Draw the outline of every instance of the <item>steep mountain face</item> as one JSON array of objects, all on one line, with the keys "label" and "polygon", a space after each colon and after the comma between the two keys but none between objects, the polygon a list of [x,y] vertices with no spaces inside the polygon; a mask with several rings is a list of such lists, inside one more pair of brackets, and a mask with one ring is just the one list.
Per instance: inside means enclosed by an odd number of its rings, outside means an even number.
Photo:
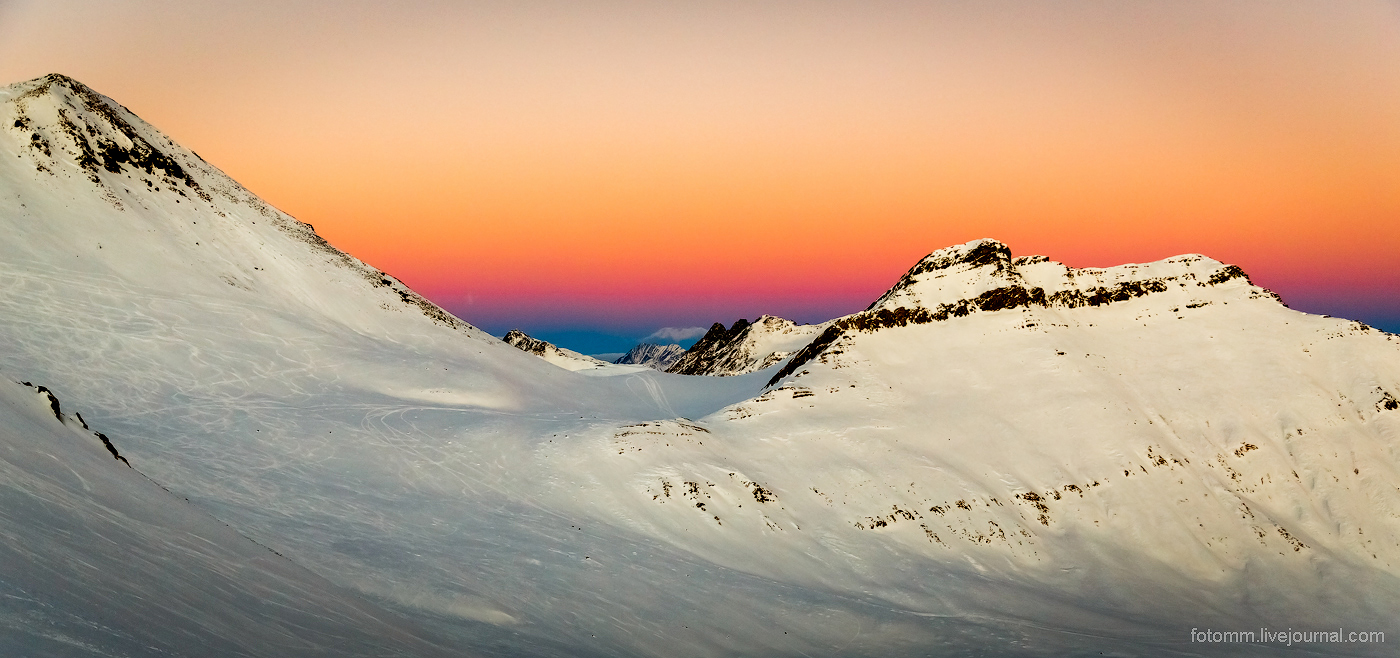
[{"label": "steep mountain face", "polygon": [[546,341],[533,338],[517,329],[513,329],[503,337],[503,341],[523,351],[536,355],[550,363],[570,371],[575,371],[598,368],[609,364],[604,361],[566,349],[560,348]]},{"label": "steep mountain face", "polygon": [[709,371],[714,361],[746,331],[750,323],[745,319],[739,319],[728,330],[722,323],[714,323],[704,335],[686,351],[686,352],[668,371],[676,374],[697,375]]},{"label": "steep mountain face", "polygon": [[616,361],[617,364],[643,365],[661,371],[666,371],[679,359],[685,354],[686,350],[677,344],[660,345],[648,343],[640,343]]},{"label": "steep mountain face", "polygon": [[[1190,628],[1392,630],[1400,600],[1400,341],[1357,323],[1293,312],[1232,267],[1196,255],[1099,270],[1075,269],[983,240],[932,253],[866,311],[808,328],[789,347],[760,342],[767,319],[714,333],[705,369],[730,373],[791,349],[790,366],[723,377],[678,376],[633,365],[566,371],[435,311],[390,277],[337,251],[111,101],[53,75],[0,90],[0,372],[37,383],[84,415],[77,427],[34,389],[10,385],[27,410],[0,418],[0,516],[0,653],[19,655],[432,655],[433,646],[505,656],[643,656],[1200,655],[1220,648],[1190,644]],[[168,520],[165,493],[112,456],[88,424],[192,514],[211,514],[237,531]],[[243,556],[230,532],[251,538],[310,571],[281,578],[277,560]],[[1354,643],[1304,648],[1335,655],[1385,655]],[[1233,655],[1272,655],[1272,645],[1235,645]]]},{"label": "steep mountain face", "polygon": [[667,371],[676,374],[726,376],[745,374],[762,370],[779,363],[794,351],[808,344],[825,330],[829,323],[813,325],[801,325],[782,318],[765,315],[751,323],[740,318],[729,330],[717,323]]}]

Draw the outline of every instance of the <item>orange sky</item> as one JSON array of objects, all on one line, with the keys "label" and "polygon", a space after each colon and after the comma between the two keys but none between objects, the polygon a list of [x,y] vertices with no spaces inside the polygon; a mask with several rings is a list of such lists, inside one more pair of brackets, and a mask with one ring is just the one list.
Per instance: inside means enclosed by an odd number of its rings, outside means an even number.
[{"label": "orange sky", "polygon": [[919,257],[936,248],[978,237],[998,237],[1019,254],[1042,253],[1074,265],[1108,265],[1198,251],[1239,265],[1302,309],[1354,316],[1400,330],[1400,5],[1395,2],[976,2],[707,2],[129,2],[0,0],[0,80],[16,81],[55,71],[69,74],[123,103],[340,247],[402,278],[468,320],[493,331],[593,327],[625,334],[772,312],[814,321],[863,307]]}]

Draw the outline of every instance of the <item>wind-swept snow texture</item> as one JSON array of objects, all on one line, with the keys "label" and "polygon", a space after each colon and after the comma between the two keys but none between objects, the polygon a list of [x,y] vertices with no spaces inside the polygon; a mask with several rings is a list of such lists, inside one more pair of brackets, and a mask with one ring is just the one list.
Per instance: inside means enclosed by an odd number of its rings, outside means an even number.
[{"label": "wind-swept snow texture", "polygon": [[[302,592],[305,610],[372,604],[416,639],[378,634],[360,653],[422,655],[433,646],[500,656],[1274,655],[1275,646],[1190,644],[1190,629],[1343,628],[1400,634],[1400,342],[1354,322],[1292,312],[1234,268],[1198,255],[1101,270],[1075,270],[1040,257],[1012,258],[1003,244],[984,240],[932,253],[867,311],[834,320],[769,369],[726,377],[683,376],[616,364],[571,373],[448,316],[383,273],[339,252],[116,104],[65,78],[52,76],[0,90],[0,372],[45,385],[109,438],[123,457],[179,498],[334,585]],[[110,629],[43,646],[38,655],[141,655],[125,638],[178,647],[182,630],[99,613],[69,589],[36,589],[29,567],[2,571],[8,629],[38,648],[53,616]],[[270,594],[226,602],[239,587],[264,588],[256,573],[224,570],[225,595],[162,598],[99,569],[63,575],[153,615],[270,620],[265,633],[300,622]],[[127,517],[108,514],[100,542],[54,535],[57,555],[160,556],[173,568],[142,577],[163,591],[202,592],[209,563],[198,551],[161,553]],[[5,523],[2,549],[13,555],[78,506],[39,504]],[[5,462],[7,495],[40,501],[36,480],[60,467],[37,458]],[[76,473],[140,479],[90,435],[66,429],[92,456]],[[251,635],[239,646],[211,643],[201,655],[295,654]],[[1386,655],[1386,645],[1310,645],[1299,654]],[[339,618],[323,620],[327,637],[345,638]],[[169,511],[164,497],[142,508],[152,516]]]},{"label": "wind-swept snow texture", "polygon": [[373,605],[363,597],[337,587],[250,540],[152,482],[115,455],[109,438],[84,426],[81,415],[61,409],[58,400],[43,387],[0,380],[0,584],[0,654],[8,656],[134,655],[347,656],[459,656],[424,640],[408,621]]}]

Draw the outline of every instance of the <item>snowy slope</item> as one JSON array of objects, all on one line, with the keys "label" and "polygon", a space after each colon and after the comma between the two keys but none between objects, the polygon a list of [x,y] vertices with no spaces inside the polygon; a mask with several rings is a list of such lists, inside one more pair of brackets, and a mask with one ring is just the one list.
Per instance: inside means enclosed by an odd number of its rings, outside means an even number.
[{"label": "snowy slope", "polygon": [[728,329],[717,323],[667,371],[678,374],[726,376],[744,374],[768,368],[782,361],[795,351],[808,344],[825,330],[829,323],[803,325],[778,317],[765,315],[750,323],[742,318]]},{"label": "snowy slope", "polygon": [[538,356],[547,362],[570,371],[600,368],[607,365],[607,362],[570,350],[560,348],[548,342],[533,338],[518,330],[511,330],[501,340],[521,350]]},{"label": "snowy slope", "polygon": [[408,656],[449,655],[444,648],[425,641],[410,622],[316,576],[246,538],[168,492],[110,453],[99,434],[84,427],[82,417],[42,388],[0,378],[0,524],[5,529],[0,554],[0,653],[9,656],[85,655]]},{"label": "snowy slope", "polygon": [[677,344],[660,345],[648,343],[640,343],[618,359],[615,363],[622,364],[644,365],[657,370],[666,371],[687,351]]},{"label": "snowy slope", "polygon": [[[931,254],[868,311],[836,320],[793,346],[792,365],[727,377],[687,377],[629,365],[568,372],[436,311],[393,279],[334,249],[123,109],[70,80],[50,77],[0,90],[0,372],[46,384],[116,444],[126,458],[176,495],[346,591],[412,623],[419,637],[492,656],[1073,655],[1202,655],[1220,651],[1188,644],[1190,627],[1326,627],[1390,630],[1399,602],[1400,343],[1360,324],[1291,312],[1237,271],[1198,255],[1106,270],[1073,270],[1041,258],[1012,258],[999,243],[979,242]],[[17,518],[0,541],[8,552],[43,533],[43,513]],[[121,654],[124,644],[98,638],[95,648],[50,655]],[[1331,655],[1385,655],[1366,646],[1311,648]],[[20,614],[7,622],[30,638],[46,627]],[[198,581],[203,557],[170,557]],[[80,621],[96,613],[67,599],[60,608]],[[1230,647],[1233,654],[1273,655],[1268,647]],[[161,587],[187,587],[179,577],[151,576]],[[408,640],[382,650],[422,655]],[[117,538],[117,548],[141,546],[144,538]],[[40,466],[22,464],[9,481]]]}]

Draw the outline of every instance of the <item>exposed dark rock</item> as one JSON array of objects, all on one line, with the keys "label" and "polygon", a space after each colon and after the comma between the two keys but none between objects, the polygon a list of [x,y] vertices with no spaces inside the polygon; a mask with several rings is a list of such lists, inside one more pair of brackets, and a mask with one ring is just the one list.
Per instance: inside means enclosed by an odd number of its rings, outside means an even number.
[{"label": "exposed dark rock", "polygon": [[983,240],[970,249],[948,253],[944,250],[928,255],[902,276],[900,280],[883,295],[872,303],[866,310],[871,310],[893,294],[912,285],[917,277],[930,272],[950,269],[956,266],[964,266],[969,269],[990,266],[998,273],[1014,269],[1009,246],[994,240]]},{"label": "exposed dark rock", "polygon": [[[23,386],[35,388],[37,393],[46,397],[52,412],[59,422],[63,424],[64,420],[59,401],[46,386],[36,386],[29,382],[20,382]],[[107,436],[103,433],[94,431],[93,433],[103,444],[116,460],[123,462],[129,467],[131,466],[128,460],[120,454]],[[75,412],[74,417],[85,430],[92,431],[79,413]]]},{"label": "exposed dark rock", "polygon": [[965,265],[970,268],[993,266],[1000,270],[1008,268],[1011,264],[1011,253],[1008,245],[992,240],[984,240],[969,250],[959,253],[955,253],[944,256],[928,256],[912,269],[906,276],[913,277],[927,272],[948,269],[958,265]]},{"label": "exposed dark rock", "polygon": [[1217,285],[1236,278],[1245,278],[1248,282],[1248,277],[1242,269],[1234,265],[1230,265],[1216,272],[1208,279],[1207,283],[1211,285]]},{"label": "exposed dark rock", "polygon": [[112,455],[115,459],[123,462],[129,467],[131,466],[128,460],[120,454],[106,435],[100,432],[95,432],[95,434],[102,442],[106,448]]},{"label": "exposed dark rock", "polygon": [[[170,185],[182,184],[207,202],[212,198],[176,160],[148,142],[122,115],[131,111],[101,96],[81,82],[60,74],[50,74],[41,79],[41,83],[16,99],[20,101],[47,93],[55,86],[66,88],[82,107],[58,108],[59,129],[71,140],[78,151],[76,162],[94,183],[100,185],[99,169],[121,174],[128,167],[163,179]],[[78,108],[108,124],[100,127],[91,125],[75,115]],[[29,117],[23,117],[15,123],[28,125]],[[79,127],[80,120],[86,130]],[[123,140],[131,144],[125,147]]]},{"label": "exposed dark rock", "polygon": [[827,329],[815,339],[796,353],[783,368],[770,379],[766,386],[771,387],[783,378],[793,373],[800,367],[814,358],[842,336],[845,330],[839,321]]},{"label": "exposed dark rock", "polygon": [[545,341],[534,339],[518,329],[512,329],[503,337],[503,341],[523,351],[540,356],[544,356],[553,345]]},{"label": "exposed dark rock", "polygon": [[1115,302],[1119,302],[1154,293],[1164,292],[1168,289],[1166,281],[1159,279],[1145,279],[1147,280],[1123,282],[1109,288],[1097,287],[1086,290],[1066,290],[1055,293],[1039,305],[1054,307],[1072,308],[1086,306],[1100,306]]},{"label": "exposed dark rock", "polygon": [[40,394],[46,397],[55,418],[62,422],[61,406],[59,400],[44,386],[38,386],[36,390]]},{"label": "exposed dark rock", "polygon": [[750,322],[744,319],[739,319],[728,330],[721,323],[714,323],[704,336],[687,350],[667,371],[674,374],[693,375],[707,374],[716,361],[720,359],[734,344],[741,342],[750,328]]}]

